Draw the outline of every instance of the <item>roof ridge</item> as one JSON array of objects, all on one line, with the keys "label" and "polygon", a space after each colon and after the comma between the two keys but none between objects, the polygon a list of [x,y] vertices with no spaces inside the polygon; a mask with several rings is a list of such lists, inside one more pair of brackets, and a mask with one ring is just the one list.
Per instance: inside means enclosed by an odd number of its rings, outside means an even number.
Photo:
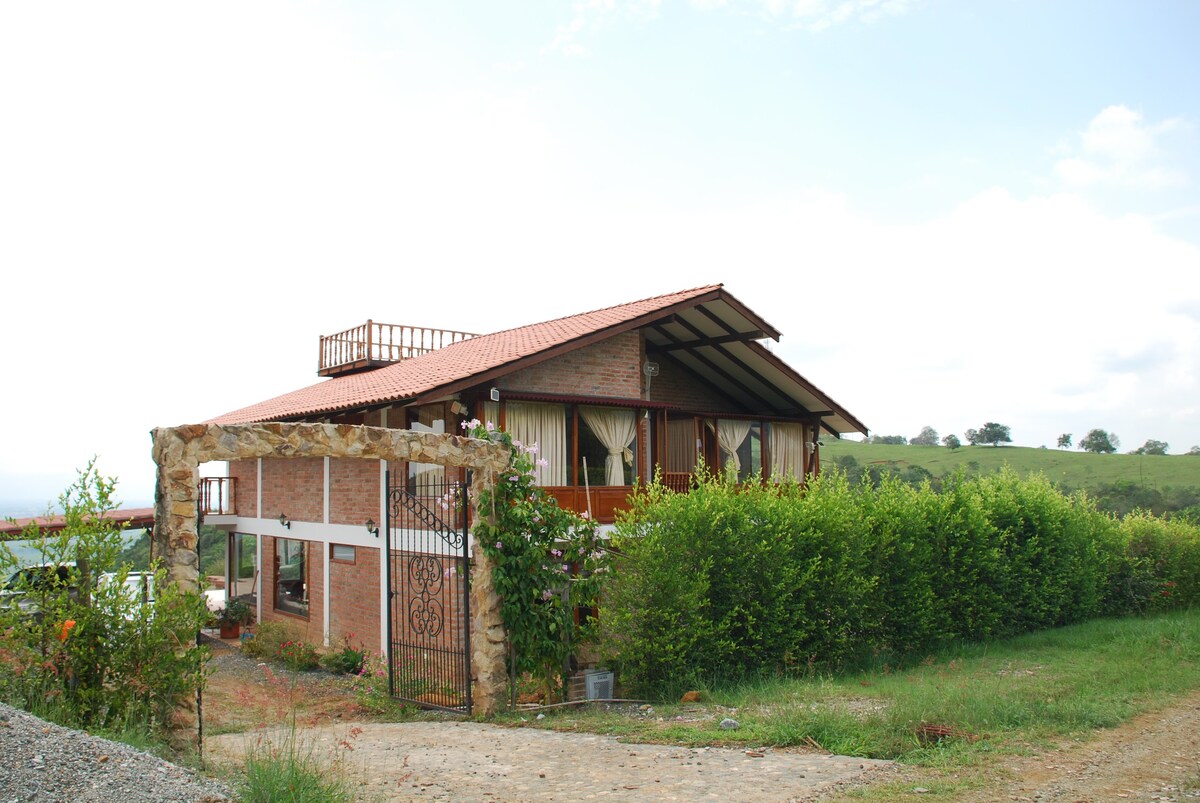
[{"label": "roof ridge", "polygon": [[[485,337],[507,333],[536,326],[541,326],[584,316],[591,315],[630,306],[642,304],[673,296],[682,296],[693,295],[723,288],[723,282],[665,293],[640,299],[558,317],[542,321],[534,322],[495,331],[476,337]],[[443,348],[448,348],[456,343]]]}]

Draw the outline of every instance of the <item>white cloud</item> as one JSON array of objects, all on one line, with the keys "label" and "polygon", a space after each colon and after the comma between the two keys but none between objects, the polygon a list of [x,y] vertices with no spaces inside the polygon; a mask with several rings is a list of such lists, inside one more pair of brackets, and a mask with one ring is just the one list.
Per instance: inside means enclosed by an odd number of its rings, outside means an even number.
[{"label": "white cloud", "polygon": [[1079,135],[1078,147],[1069,151],[1070,155],[1056,163],[1055,172],[1067,185],[1082,188],[1104,185],[1149,189],[1160,189],[1187,183],[1187,176],[1183,172],[1163,165],[1164,153],[1159,143],[1163,135],[1182,128],[1184,123],[1178,118],[1171,118],[1152,124],[1146,122],[1141,113],[1122,105],[1113,105],[1102,110]]},{"label": "white cloud", "polygon": [[[754,15],[771,20],[785,27],[817,32],[855,20],[871,23],[890,17],[902,15],[918,5],[923,0],[690,0],[689,5],[706,13],[719,12]],[[572,5],[573,15],[569,21],[558,26],[550,42],[542,50],[543,54],[555,52],[565,56],[576,57],[590,55],[583,39],[616,19],[651,19],[658,16],[664,0],[582,0]]]},{"label": "white cloud", "polygon": [[585,34],[592,33],[606,25],[611,19],[652,19],[657,16],[662,0],[582,0],[573,4],[573,15],[570,21],[558,26],[551,40],[542,50],[542,54],[554,52],[570,57],[589,56],[589,50],[581,41]]}]

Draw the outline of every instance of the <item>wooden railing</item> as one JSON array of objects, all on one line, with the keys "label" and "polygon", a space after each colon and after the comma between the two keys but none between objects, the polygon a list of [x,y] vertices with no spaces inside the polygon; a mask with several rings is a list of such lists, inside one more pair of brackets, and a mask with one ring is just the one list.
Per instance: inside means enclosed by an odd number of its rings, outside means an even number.
[{"label": "wooden railing", "polygon": [[202,477],[200,484],[200,507],[202,515],[235,515],[235,510],[235,477]]},{"label": "wooden railing", "polygon": [[318,374],[322,376],[335,376],[379,367],[405,359],[415,357],[476,336],[470,333],[456,331],[380,323],[369,320],[365,324],[328,336],[321,336]]}]

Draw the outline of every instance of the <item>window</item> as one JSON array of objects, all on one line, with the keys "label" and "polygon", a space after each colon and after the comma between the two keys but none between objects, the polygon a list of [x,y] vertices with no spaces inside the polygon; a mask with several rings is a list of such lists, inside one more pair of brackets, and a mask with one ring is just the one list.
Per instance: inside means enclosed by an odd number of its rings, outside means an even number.
[{"label": "window", "polygon": [[336,562],[355,563],[356,559],[356,547],[352,545],[335,544],[331,544],[331,559]]},{"label": "window", "polygon": [[258,572],[257,557],[257,536],[253,534],[235,533],[231,535],[231,578],[230,597],[248,597],[251,602],[256,602],[256,584]]},{"label": "window", "polygon": [[278,538],[276,542],[275,561],[276,570],[275,606],[277,610],[308,617],[307,552],[307,541]]},{"label": "window", "polygon": [[636,462],[636,430],[637,418],[633,409],[580,406],[578,410],[580,423],[578,437],[579,465],[579,484],[584,484],[583,479],[586,465],[587,484],[594,486],[625,486],[633,484]]}]

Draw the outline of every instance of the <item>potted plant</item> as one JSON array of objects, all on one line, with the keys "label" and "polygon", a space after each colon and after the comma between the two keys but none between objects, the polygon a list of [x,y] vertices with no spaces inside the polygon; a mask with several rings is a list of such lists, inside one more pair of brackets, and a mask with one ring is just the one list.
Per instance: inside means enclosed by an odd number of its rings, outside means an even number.
[{"label": "potted plant", "polygon": [[217,615],[217,622],[220,629],[220,637],[224,639],[239,638],[241,626],[251,624],[255,619],[254,611],[245,600],[238,598],[228,599],[225,606]]}]

